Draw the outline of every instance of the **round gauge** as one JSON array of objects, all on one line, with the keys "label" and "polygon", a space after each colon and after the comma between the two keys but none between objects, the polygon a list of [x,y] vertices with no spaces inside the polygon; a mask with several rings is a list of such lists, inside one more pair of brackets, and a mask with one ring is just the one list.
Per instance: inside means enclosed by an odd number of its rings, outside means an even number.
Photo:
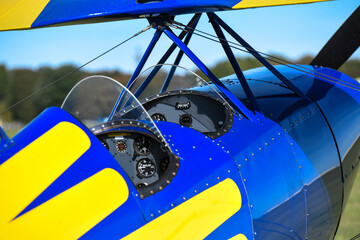
[{"label": "round gauge", "polygon": [[116,150],[121,153],[122,153],[126,152],[127,148],[127,146],[125,142],[123,141],[120,141],[116,142]]},{"label": "round gauge", "polygon": [[150,153],[151,149],[151,140],[148,138],[144,136],[140,136],[134,140],[134,149],[137,154],[142,155],[148,155]]},{"label": "round gauge", "polygon": [[147,158],[144,158],[139,161],[138,160],[137,167],[137,171],[140,176],[146,178],[152,177],[155,173],[156,172],[156,168],[155,163],[151,160]]},{"label": "round gauge", "polygon": [[164,115],[159,113],[156,113],[151,116],[151,117],[153,120],[160,121],[167,121]]}]

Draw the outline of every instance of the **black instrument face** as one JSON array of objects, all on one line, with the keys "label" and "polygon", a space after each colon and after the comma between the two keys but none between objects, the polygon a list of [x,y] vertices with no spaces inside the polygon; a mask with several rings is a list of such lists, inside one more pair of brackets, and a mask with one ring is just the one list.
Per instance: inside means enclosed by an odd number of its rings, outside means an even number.
[{"label": "black instrument face", "polygon": [[139,161],[138,161],[136,169],[138,174],[142,177],[144,178],[148,178],[153,176],[156,172],[156,167],[155,163],[151,160],[147,158],[144,158]]},{"label": "black instrument face", "polygon": [[193,120],[192,122],[192,118],[191,114],[182,114],[184,115],[180,115],[179,122],[182,125],[187,127],[191,127]]},{"label": "black instrument face", "polygon": [[127,148],[127,146],[125,142],[126,141],[118,141],[116,144],[116,150],[121,153],[122,153],[126,152]]},{"label": "black instrument face", "polygon": [[145,136],[140,136],[134,140],[134,149],[137,154],[142,155],[148,155],[150,153],[151,149],[151,140]]},{"label": "black instrument face", "polygon": [[97,135],[99,139],[104,145],[108,146],[109,151],[125,172],[139,192],[140,196],[142,199],[159,191],[169,184],[175,175],[179,166],[179,158],[172,154],[164,145],[161,140],[147,133],[143,133],[138,131],[130,132],[119,132],[115,131],[110,133],[101,133]]}]

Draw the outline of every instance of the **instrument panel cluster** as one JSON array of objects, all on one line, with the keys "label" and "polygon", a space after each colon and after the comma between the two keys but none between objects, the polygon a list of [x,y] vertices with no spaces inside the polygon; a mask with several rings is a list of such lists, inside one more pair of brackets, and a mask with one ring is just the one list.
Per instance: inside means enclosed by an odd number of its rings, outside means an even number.
[{"label": "instrument panel cluster", "polygon": [[[152,135],[141,132],[108,132],[97,136],[102,143],[108,150],[120,165],[126,173],[140,193],[142,198],[148,195],[150,195],[162,189],[171,179],[165,176],[170,174],[172,178],[176,172],[174,170],[174,166],[170,168],[170,163],[174,163],[174,155],[166,148],[164,144]],[[176,170],[179,165],[175,163]]]}]

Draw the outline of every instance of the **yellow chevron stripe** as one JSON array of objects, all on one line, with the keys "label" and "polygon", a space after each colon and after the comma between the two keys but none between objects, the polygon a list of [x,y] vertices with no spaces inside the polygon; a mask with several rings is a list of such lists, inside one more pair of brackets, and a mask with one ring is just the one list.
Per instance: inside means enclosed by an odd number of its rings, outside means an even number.
[{"label": "yellow chevron stripe", "polygon": [[4,30],[21,29],[25,29],[30,28],[32,24],[40,14],[50,0],[0,0],[0,31]]},{"label": "yellow chevron stripe", "polygon": [[241,207],[242,200],[240,192],[235,182],[231,179],[227,179],[222,182],[212,187],[192,198],[168,212],[152,221],[141,228],[126,236],[123,240],[142,239],[203,239],[238,211]]},{"label": "yellow chevron stripe", "polygon": [[229,239],[230,240],[248,240],[245,235],[241,234],[239,234]]},{"label": "yellow chevron stripe", "polygon": [[119,173],[112,169],[105,169],[57,196],[36,208],[16,219],[6,226],[6,230],[0,232],[0,236],[7,239],[77,239],[88,231],[120,206],[127,200],[129,193],[126,183]]},{"label": "yellow chevron stripe", "polygon": [[84,153],[90,148],[90,141],[87,135],[78,127],[72,123],[62,122],[57,125],[31,143],[15,155],[0,166],[0,226],[10,222],[14,218],[51,184]]},{"label": "yellow chevron stripe", "polygon": [[289,5],[297,4],[312,3],[316,2],[331,1],[329,0],[243,0],[237,4],[232,8],[235,9],[243,9],[248,8],[265,7],[270,6]]}]

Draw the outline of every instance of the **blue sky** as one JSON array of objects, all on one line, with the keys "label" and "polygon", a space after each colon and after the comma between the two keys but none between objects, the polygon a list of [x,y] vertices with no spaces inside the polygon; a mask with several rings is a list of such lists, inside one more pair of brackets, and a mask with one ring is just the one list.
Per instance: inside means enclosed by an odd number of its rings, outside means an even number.
[{"label": "blue sky", "polygon": [[[328,2],[300,5],[262,8],[232,11],[218,13],[225,21],[256,49],[263,52],[280,54],[295,59],[305,54],[316,54],[347,18],[359,5],[358,0],[337,0]],[[8,68],[27,67],[35,68],[46,65],[57,66],[66,63],[72,63],[76,65],[81,65],[127,38],[148,25],[147,20],[129,20],[125,21],[75,26],[57,27],[22,31],[0,32],[0,64],[5,64]],[[154,32],[150,30],[127,43],[109,54],[86,67],[88,70],[117,69],[130,72],[136,67],[137,60],[147,46]],[[206,64],[211,65],[225,58],[222,48],[216,44],[195,36],[189,46]],[[166,50],[170,43],[166,36],[162,36],[147,66],[154,65]],[[206,16],[203,16],[198,29],[211,33],[213,32]],[[187,23],[191,17],[186,15],[177,17],[177,21]],[[186,67],[194,68],[191,62],[185,59],[181,64]],[[360,58],[359,49],[352,57]],[[240,52],[234,52],[239,56],[245,56]]]}]

